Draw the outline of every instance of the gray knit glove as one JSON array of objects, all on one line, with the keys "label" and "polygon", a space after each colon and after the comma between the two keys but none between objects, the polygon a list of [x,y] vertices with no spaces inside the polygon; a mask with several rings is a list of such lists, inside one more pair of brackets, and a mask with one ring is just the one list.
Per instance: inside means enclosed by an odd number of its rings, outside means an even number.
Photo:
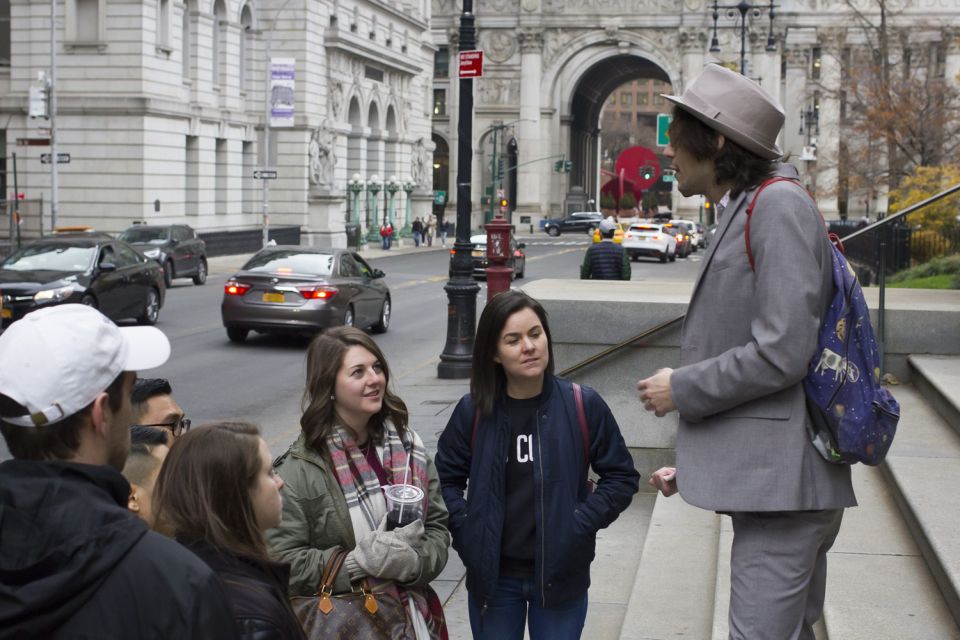
[{"label": "gray knit glove", "polygon": [[382,523],[380,527],[357,542],[356,547],[350,552],[345,560],[351,578],[355,578],[353,568],[359,568],[366,575],[403,583],[418,577],[420,570],[420,560],[418,554],[405,539],[410,533],[399,533],[403,530],[385,531]]}]

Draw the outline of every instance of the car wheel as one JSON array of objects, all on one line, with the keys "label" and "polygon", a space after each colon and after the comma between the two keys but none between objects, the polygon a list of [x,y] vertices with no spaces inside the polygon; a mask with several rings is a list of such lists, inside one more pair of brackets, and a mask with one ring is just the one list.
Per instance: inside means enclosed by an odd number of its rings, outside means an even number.
[{"label": "car wheel", "polygon": [[661,253],[659,257],[660,264],[661,263],[666,263],[668,259],[667,254],[665,253]]},{"label": "car wheel", "polygon": [[86,294],[81,298],[80,303],[81,304],[92,307],[92,308],[97,309],[98,305],[96,298],[90,294]]},{"label": "car wheel", "polygon": [[525,275],[525,258],[521,263],[521,268],[519,272],[517,272],[516,277],[518,279],[522,279]]},{"label": "car wheel", "polygon": [[676,260],[676,252],[674,251],[673,253],[669,255],[669,261],[671,262],[675,262]]},{"label": "car wheel", "polygon": [[164,283],[167,288],[171,287],[172,283],[173,275],[173,269],[172,264],[169,260],[164,262],[162,266],[163,272]]},{"label": "car wheel", "polygon": [[597,228],[596,226],[589,226],[587,230],[587,234],[592,237],[594,234]]},{"label": "car wheel", "polygon": [[560,231],[559,228],[555,227],[549,227],[547,230],[548,235],[553,236],[551,237],[556,237],[560,235]]},{"label": "car wheel", "polygon": [[207,277],[207,264],[205,259],[201,258],[199,262],[198,267],[197,274],[193,277],[193,281],[195,285],[202,285],[206,283]]},{"label": "car wheel", "polygon": [[249,330],[241,327],[226,327],[226,331],[229,341],[236,343],[243,343],[248,336]]},{"label": "car wheel", "polygon": [[138,319],[138,324],[149,325],[155,325],[158,319],[160,306],[159,294],[156,289],[150,288],[147,293],[142,314]]},{"label": "car wheel", "polygon": [[350,327],[354,326],[354,321],[355,319],[353,305],[349,305],[345,313],[343,321],[343,326],[347,326]]},{"label": "car wheel", "polygon": [[379,322],[372,327],[372,331],[375,333],[385,333],[389,327],[392,308],[391,304],[391,300],[388,295],[384,300],[381,311]]}]

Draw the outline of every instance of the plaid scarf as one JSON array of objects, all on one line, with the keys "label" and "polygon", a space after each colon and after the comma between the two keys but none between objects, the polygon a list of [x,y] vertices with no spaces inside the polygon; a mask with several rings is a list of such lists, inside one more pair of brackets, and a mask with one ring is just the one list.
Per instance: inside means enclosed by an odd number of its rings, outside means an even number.
[{"label": "plaid scarf", "polygon": [[[385,500],[379,479],[358,447],[349,430],[337,423],[326,440],[336,476],[347,503],[356,539],[376,530],[386,511]],[[409,427],[401,437],[390,420],[384,422],[384,438],[377,450],[389,484],[402,484],[407,474],[406,482],[420,488],[424,491],[423,516],[425,522],[429,503],[429,480],[427,472],[427,455],[421,438]],[[371,586],[387,584],[395,588],[397,597],[405,604],[417,630],[417,640],[446,640],[447,632],[443,617],[442,606],[435,592],[429,587],[405,587],[371,577],[367,579]]]}]

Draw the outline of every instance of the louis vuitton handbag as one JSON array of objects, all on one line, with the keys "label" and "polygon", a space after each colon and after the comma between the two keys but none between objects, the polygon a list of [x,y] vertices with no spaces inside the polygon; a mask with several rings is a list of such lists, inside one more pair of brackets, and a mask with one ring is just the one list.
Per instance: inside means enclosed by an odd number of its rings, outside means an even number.
[{"label": "louis vuitton handbag", "polygon": [[290,599],[291,605],[309,640],[414,640],[415,632],[407,616],[405,608],[396,593],[391,593],[390,584],[384,584],[382,588],[372,589],[365,579],[349,593],[333,594],[333,585],[348,552],[344,550],[339,550],[331,556],[326,565],[316,594],[312,596],[295,596]]}]

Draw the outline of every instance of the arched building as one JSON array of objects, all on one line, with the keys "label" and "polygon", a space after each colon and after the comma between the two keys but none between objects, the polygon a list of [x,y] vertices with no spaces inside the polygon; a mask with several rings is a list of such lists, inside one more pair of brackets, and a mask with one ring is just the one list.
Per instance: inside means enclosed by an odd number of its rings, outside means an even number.
[{"label": "arched building", "polygon": [[[496,183],[510,202],[514,223],[527,225],[585,205],[595,209],[600,174],[600,112],[609,95],[623,83],[644,78],[666,81],[679,94],[709,61],[740,68],[740,20],[721,9],[715,32],[710,0],[474,0],[478,47],[485,52],[484,76],[473,81],[474,105],[473,226],[483,223],[477,205],[495,190],[491,161],[515,148],[519,160]],[[876,33],[864,20],[880,25],[878,3],[873,0],[782,0],[776,4],[770,44],[770,20],[766,10],[748,15],[744,44],[746,73],[781,101],[787,117],[780,144],[815,194],[826,217],[885,209],[884,191],[851,179],[849,172],[856,139],[851,123],[855,115],[845,88],[860,50],[871,51]],[[903,69],[919,70],[956,88],[960,71],[957,19],[960,0],[898,0],[887,4],[890,41],[888,57]],[[449,183],[434,185],[456,197],[451,185],[457,170],[457,46],[461,1],[433,0],[432,34],[438,49],[435,67],[433,133],[450,147]],[[674,207],[686,213],[699,208],[699,198],[686,199],[674,192]],[[572,161],[570,173],[558,172],[553,165],[559,158]],[[515,188],[508,177],[515,170]]]}]

